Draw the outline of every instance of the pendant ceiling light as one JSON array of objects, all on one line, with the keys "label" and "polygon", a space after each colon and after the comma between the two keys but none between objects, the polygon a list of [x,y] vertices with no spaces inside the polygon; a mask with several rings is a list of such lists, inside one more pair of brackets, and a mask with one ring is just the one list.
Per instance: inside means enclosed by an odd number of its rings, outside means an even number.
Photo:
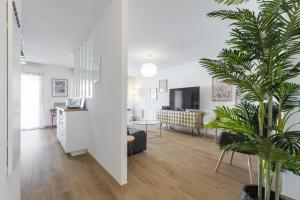
[{"label": "pendant ceiling light", "polygon": [[21,51],[20,64],[24,64],[23,65],[27,64],[23,51],[22,49]]},{"label": "pendant ceiling light", "polygon": [[[150,63],[147,63],[143,64],[141,69],[141,73],[145,78],[149,78],[154,77],[157,73],[158,69],[157,71],[157,66],[155,64],[148,62]],[[148,56],[150,60],[151,56],[151,55]]]}]

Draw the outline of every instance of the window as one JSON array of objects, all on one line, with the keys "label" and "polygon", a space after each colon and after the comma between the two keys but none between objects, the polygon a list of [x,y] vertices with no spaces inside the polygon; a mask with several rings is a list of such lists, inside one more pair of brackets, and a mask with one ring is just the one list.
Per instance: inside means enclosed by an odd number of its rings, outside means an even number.
[{"label": "window", "polygon": [[21,76],[21,129],[24,130],[39,128],[42,126],[42,116],[43,112],[42,101],[42,78],[41,76],[37,74],[33,74],[23,73]]}]

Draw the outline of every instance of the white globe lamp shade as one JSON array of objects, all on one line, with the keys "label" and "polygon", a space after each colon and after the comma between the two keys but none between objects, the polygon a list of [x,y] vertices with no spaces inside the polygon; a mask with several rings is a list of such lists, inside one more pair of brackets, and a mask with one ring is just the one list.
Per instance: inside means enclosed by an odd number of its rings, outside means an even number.
[{"label": "white globe lamp shade", "polygon": [[145,65],[144,63],[141,69],[141,73],[145,78],[149,78],[154,77],[157,73],[158,70],[157,69],[156,65],[155,65],[152,63],[146,63]]}]

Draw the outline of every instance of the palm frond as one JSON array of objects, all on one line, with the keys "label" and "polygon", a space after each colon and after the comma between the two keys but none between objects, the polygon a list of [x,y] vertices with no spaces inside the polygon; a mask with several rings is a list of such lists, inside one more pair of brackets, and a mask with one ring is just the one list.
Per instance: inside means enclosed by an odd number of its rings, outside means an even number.
[{"label": "palm frond", "polygon": [[282,120],[284,125],[286,125],[289,120],[298,113],[300,112],[300,109],[291,109],[293,110],[289,110],[283,113],[283,117]]},{"label": "palm frond", "polygon": [[300,74],[300,62],[296,63],[298,64],[292,65],[290,64],[284,71],[283,69],[281,81],[284,81],[289,80],[296,77]]},{"label": "palm frond", "polygon": [[[273,62],[276,63],[280,63],[288,62],[288,63],[287,64],[288,67],[293,66],[289,61],[292,58],[297,55],[299,55],[300,51],[300,42],[297,42],[293,43],[288,46],[281,47],[283,48],[278,50],[281,50],[275,58]],[[284,64],[283,66],[285,66]]]},{"label": "palm frond", "polygon": [[270,48],[274,46],[279,37],[279,30],[278,32],[276,21],[274,23],[274,19],[270,18],[265,18],[260,12],[257,17],[254,12],[247,9],[239,9],[236,11],[228,10],[224,10],[216,11],[209,13],[208,16],[213,17],[218,17],[222,19],[229,19],[234,21],[231,25],[235,27],[232,31],[234,31],[231,33],[232,39],[228,41],[228,44],[233,45],[232,47],[244,51],[252,52],[252,54],[256,56],[260,56],[263,60]]},{"label": "palm frond", "polygon": [[225,19],[229,19],[239,21],[246,20],[246,18],[252,18],[256,14],[248,9],[238,9],[236,10],[220,10],[211,12],[206,15],[210,17],[215,17],[219,18],[223,20]]},{"label": "palm frond", "polygon": [[271,136],[271,140],[277,148],[287,152],[291,155],[296,155],[300,153],[300,131],[288,131],[290,132],[285,132],[282,134],[276,134]]},{"label": "palm frond", "polygon": [[256,154],[256,156],[259,152],[259,150],[255,144],[249,141],[238,141],[240,142],[236,142],[232,144],[226,145],[222,147],[222,150],[229,151],[246,152],[250,154]]},{"label": "palm frond", "polygon": [[227,49],[223,49],[221,53],[220,53],[218,57],[224,61],[225,63],[233,65],[234,67],[243,71],[244,73],[248,71],[250,73],[257,67],[256,63],[253,62],[254,58],[249,55],[245,52],[237,51],[239,50]]},{"label": "palm frond", "polygon": [[271,16],[278,15],[278,14],[280,15],[289,8],[286,7],[289,6],[286,2],[285,0],[257,0],[257,1],[259,4],[259,8],[264,15]]},{"label": "palm frond", "polygon": [[289,110],[291,110],[297,107],[300,107],[300,85],[295,83],[290,83],[287,82],[283,83],[279,86],[274,94],[274,96],[277,100],[279,106],[283,112],[285,112]]},{"label": "palm frond", "polygon": [[216,2],[225,4],[226,5],[236,5],[247,2],[248,1],[250,0],[215,0]]},{"label": "palm frond", "polygon": [[289,155],[284,151],[275,147],[272,143],[268,138],[246,138],[245,140],[241,140],[229,145],[222,147],[223,150],[228,151],[233,151],[244,152],[254,154],[265,160],[269,160],[273,162],[281,162],[286,159]]},{"label": "palm frond", "polygon": [[[257,133],[256,134],[256,129],[251,122],[246,119],[250,116],[245,116],[248,114],[250,115],[250,113],[245,114],[246,113],[239,112],[239,110],[235,108],[230,108],[223,106],[219,106],[221,107],[217,107],[214,111],[218,118],[215,120],[210,121],[206,126],[206,127],[213,128],[217,128],[222,129],[229,132],[237,133],[249,136],[250,137],[256,137]],[[245,117],[240,117],[243,115]]]},{"label": "palm frond", "polygon": [[295,156],[291,156],[287,157],[284,161],[283,159],[282,166],[283,170],[285,171],[287,170],[292,172],[296,175],[300,176],[300,154]]},{"label": "palm frond", "polygon": [[225,63],[225,62],[217,60],[207,59],[204,58],[200,60],[200,64],[207,69],[208,69],[209,73],[214,76],[214,77],[224,81],[224,82],[235,85],[245,78],[245,75],[242,70],[236,69],[233,65]]}]

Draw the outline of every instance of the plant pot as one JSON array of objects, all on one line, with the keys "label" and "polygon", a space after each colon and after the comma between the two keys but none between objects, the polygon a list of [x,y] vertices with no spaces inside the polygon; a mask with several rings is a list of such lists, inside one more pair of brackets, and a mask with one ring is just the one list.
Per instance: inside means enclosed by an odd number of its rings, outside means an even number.
[{"label": "plant pot", "polygon": [[[241,198],[239,199],[244,200],[257,200],[258,194],[258,186],[256,185],[245,185],[242,190],[241,194]],[[272,191],[271,192],[270,200],[275,200],[275,193],[276,192]],[[280,196],[280,200],[287,200],[284,197]],[[264,187],[263,189],[263,197],[264,195]]]}]

